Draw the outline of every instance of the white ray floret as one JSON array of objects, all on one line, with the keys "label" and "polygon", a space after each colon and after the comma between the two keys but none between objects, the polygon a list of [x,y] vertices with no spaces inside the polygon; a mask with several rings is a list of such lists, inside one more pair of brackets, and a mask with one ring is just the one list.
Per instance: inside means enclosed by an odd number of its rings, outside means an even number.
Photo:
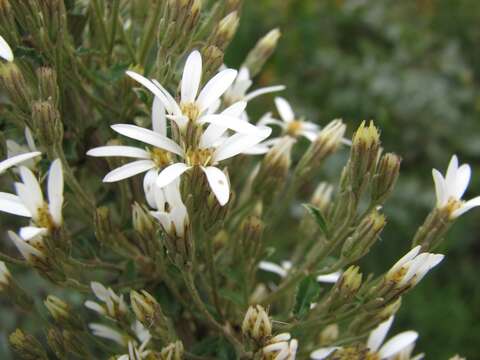
[{"label": "white ray floret", "polygon": [[469,184],[471,175],[471,167],[467,164],[463,164],[459,166],[459,162],[457,156],[453,155],[446,172],[445,177],[437,170],[433,168],[432,173],[435,185],[437,204],[437,208],[444,208],[448,206],[451,218],[455,218],[475,207],[480,206],[480,195],[468,201],[463,201],[462,198]]},{"label": "white ray floret", "polygon": [[117,295],[111,288],[107,288],[100,283],[96,282],[91,282],[91,288],[93,293],[103,304],[98,303],[90,300],[86,301],[84,305],[88,308],[102,315],[107,316],[114,318],[124,315],[128,311],[127,306],[124,300],[123,295]]},{"label": "white ray floret", "polygon": [[9,45],[1,35],[0,38],[0,57],[7,61],[11,62],[14,60],[14,56],[12,51]]},{"label": "white ray floret", "polygon": [[8,158],[13,158],[21,155],[26,157],[26,160],[21,160],[22,164],[23,165],[33,170],[40,159],[39,160],[38,155],[42,154],[37,149],[31,130],[27,127],[25,127],[24,133],[26,141],[26,145],[22,145],[13,140],[9,139],[6,140],[7,152]]},{"label": "white ray floret", "polygon": [[288,333],[284,333],[277,335],[270,339],[268,345],[264,346],[262,350],[265,357],[269,359],[280,360],[295,360],[298,347],[298,341],[295,339],[291,339],[291,335]]},{"label": "white ray floret", "polygon": [[6,159],[2,161],[0,161],[0,174],[4,172],[13,166],[14,166],[32,159],[36,157],[41,155],[41,153],[37,151],[33,151],[33,152],[24,153],[20,154],[15,154],[14,156],[10,156]]},{"label": "white ray floret", "polygon": [[[289,271],[292,267],[291,261],[282,261],[280,265],[273,262],[265,261],[259,261],[259,269],[264,271],[273,273],[283,278],[287,276]],[[342,273],[341,271],[331,273],[327,274],[318,275],[316,279],[318,282],[325,283],[336,283],[340,277]]]}]

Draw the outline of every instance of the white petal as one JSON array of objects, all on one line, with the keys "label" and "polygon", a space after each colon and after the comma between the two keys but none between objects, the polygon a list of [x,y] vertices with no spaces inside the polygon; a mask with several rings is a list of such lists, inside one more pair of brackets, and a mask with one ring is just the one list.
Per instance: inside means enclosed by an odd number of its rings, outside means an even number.
[{"label": "white petal", "polygon": [[291,339],[291,334],[289,333],[281,333],[275,336],[271,339],[271,342],[276,342],[287,341]]},{"label": "white petal", "polygon": [[181,82],[181,102],[186,103],[193,102],[197,95],[201,79],[202,71],[202,60],[201,56],[199,52],[195,50],[189,55],[187,59],[184,67],[183,74]]},{"label": "white petal", "polygon": [[230,194],[230,187],[228,179],[224,172],[217,168],[212,166],[208,167],[201,167],[206,176],[211,189],[214,194],[222,207],[224,205],[228,202]]},{"label": "white petal", "polygon": [[0,162],[0,174],[7,170],[9,168],[22,162],[30,159],[37,156],[41,155],[41,153],[37,151],[33,152],[17,155],[4,160]]},{"label": "white petal", "polygon": [[87,155],[97,157],[123,157],[143,159],[150,159],[151,157],[147,150],[131,146],[113,145],[111,146],[104,146],[98,147],[91,149],[87,152]]},{"label": "white petal", "polygon": [[444,179],[442,175],[438,170],[434,169],[433,168],[432,173],[432,174],[435,186],[436,195],[437,203],[437,207],[442,207],[446,205],[448,200],[446,190],[446,184]]},{"label": "white petal", "polygon": [[310,141],[312,142],[315,141],[318,135],[318,132],[314,131],[307,130],[303,131],[300,134],[306,138]]},{"label": "white petal", "polygon": [[167,137],[167,128],[166,119],[165,108],[163,104],[158,97],[154,97],[152,108],[152,129],[153,131]]},{"label": "white petal", "polygon": [[32,255],[41,258],[43,257],[43,254],[38,250],[29,244],[21,238],[15,233],[11,231],[8,231],[9,236],[18,250],[22,255],[25,259],[29,259]]},{"label": "white petal", "polygon": [[10,47],[7,42],[6,42],[2,36],[0,36],[0,57],[10,62],[13,61],[14,58],[13,53]]},{"label": "white petal", "polygon": [[38,207],[26,186],[22,183],[15,183],[15,188],[18,195],[22,203],[28,210],[31,215],[32,218],[36,218],[38,214]]},{"label": "white petal", "polygon": [[275,103],[279,114],[281,116],[282,120],[288,123],[288,122],[292,122],[295,118],[294,112],[293,111],[290,105],[284,98],[280,97],[276,97],[275,99]]},{"label": "white petal", "polygon": [[33,135],[29,127],[27,126],[24,131],[25,138],[28,146],[31,151],[35,151],[36,149],[35,141],[34,140]]},{"label": "white petal", "polygon": [[119,332],[107,326],[101,324],[93,323],[88,325],[94,335],[100,337],[108,339],[116,342],[120,345],[126,346],[127,345],[127,341],[125,337]]},{"label": "white petal", "polygon": [[228,107],[221,112],[222,115],[226,115],[234,117],[240,117],[245,110],[247,105],[247,101],[238,101]]},{"label": "white petal", "polygon": [[269,272],[275,273],[281,277],[285,277],[287,275],[287,271],[282,267],[279,265],[272,262],[264,261],[260,261],[259,265],[259,269]]},{"label": "white petal", "polygon": [[155,190],[154,188],[156,179],[158,175],[158,169],[154,168],[148,170],[144,177],[143,184],[144,191],[146,200],[149,206],[153,208],[156,208],[155,197]]},{"label": "white petal", "polygon": [[329,274],[319,275],[316,277],[316,281],[318,282],[327,283],[336,283],[340,277],[342,273],[343,272],[340,271],[332,273]]},{"label": "white petal", "polygon": [[169,184],[173,181],[179,177],[191,167],[183,163],[176,163],[166,167],[166,168],[161,171],[157,178],[156,182],[157,186],[161,188]]},{"label": "white petal", "polygon": [[222,71],[217,74],[211,79],[206,84],[201,91],[197,99],[198,104],[202,113],[205,110],[213,103],[222,96],[225,91],[229,88],[235,79],[238,71],[231,69],[227,69]]},{"label": "white petal", "polygon": [[463,164],[458,169],[455,183],[455,187],[454,192],[452,195],[457,199],[461,199],[467,188],[469,184],[471,175],[471,169],[469,165],[467,164]]},{"label": "white petal", "polygon": [[378,325],[375,329],[371,331],[367,342],[367,346],[371,352],[377,352],[384,341],[388,332],[390,329],[394,319],[394,316],[391,316],[385,321]]},{"label": "white petal", "polygon": [[62,223],[62,216],[63,196],[63,192],[64,186],[62,164],[60,159],[55,159],[52,163],[50,167],[48,179],[48,191],[49,207],[49,211],[55,224],[59,227]]},{"label": "white petal", "polygon": [[20,228],[19,234],[22,239],[26,241],[34,241],[34,238],[41,237],[47,234],[48,233],[48,229],[34,226],[28,226]]},{"label": "white petal", "polygon": [[251,135],[235,134],[230,137],[215,150],[214,157],[214,161],[221,161],[228,158],[232,157],[245,151],[256,145],[261,142],[269,136],[271,132],[271,128],[266,127],[262,129],[262,134],[255,135]]},{"label": "white petal", "polygon": [[[20,168],[20,175],[33,204],[38,208],[42,206],[44,202],[43,197],[42,191],[39,183],[32,171],[22,165]],[[22,201],[26,202],[25,201],[22,197]]]},{"label": "white petal", "polygon": [[314,351],[310,354],[310,358],[314,360],[321,360],[325,359],[335,351],[341,348],[339,347],[324,347],[326,348],[321,348]]},{"label": "white petal", "polygon": [[228,128],[239,133],[248,134],[255,134],[259,132],[259,127],[255,126],[236,117],[231,116],[222,114],[214,114],[202,116],[199,120],[200,123],[208,123]]},{"label": "white petal", "polygon": [[106,315],[106,313],[105,308],[101,305],[93,301],[89,300],[86,300],[84,304],[85,307],[102,315]]},{"label": "white petal", "polygon": [[0,211],[6,212],[12,214],[20,216],[28,217],[32,216],[30,212],[18,196],[8,193],[0,192]]},{"label": "white petal", "polygon": [[107,288],[102,284],[98,282],[91,282],[90,286],[91,286],[92,291],[99,300],[105,301],[110,297],[109,292]]},{"label": "white petal", "polygon": [[460,208],[453,212],[452,217],[455,218],[463,214],[473,208],[476,207],[480,206],[480,196],[478,197],[476,197],[464,203]]},{"label": "white petal", "polygon": [[167,103],[164,103],[166,109],[168,113],[175,115],[181,115],[181,110],[175,99],[172,96],[157,80],[153,79],[152,81],[154,85],[158,87],[161,90],[167,101]]},{"label": "white petal", "polygon": [[444,259],[444,255],[440,254],[428,254],[427,259],[417,270],[415,275],[414,284],[420,282],[423,278],[432,268],[436,266]]},{"label": "white petal", "polygon": [[421,249],[421,248],[420,244],[412,249],[395,263],[389,271],[388,273],[391,274],[395,272],[400,269],[403,265],[417,256]]},{"label": "white petal", "polygon": [[104,177],[103,182],[114,182],[122,180],[133,176],[146,171],[155,167],[155,163],[150,160],[139,160],[124,165],[111,171]]},{"label": "white petal", "polygon": [[448,167],[447,170],[445,178],[446,186],[448,193],[449,196],[455,187],[456,180],[458,168],[458,159],[456,155],[453,155],[450,162]]},{"label": "white petal", "polygon": [[127,124],[118,124],[110,126],[113,130],[123,135],[128,137],[154,146],[171,152],[182,156],[183,152],[182,148],[175,142],[165,136],[155,132],[138,126]]},{"label": "white petal", "polygon": [[244,97],[244,100],[248,102],[249,101],[261,95],[269,93],[281,91],[285,89],[286,87],[282,85],[276,85],[278,86],[273,86],[265,87],[258,89],[248,94]]},{"label": "white petal", "polygon": [[413,331],[406,331],[395,336],[389,340],[383,345],[379,351],[379,356],[380,354],[381,359],[386,359],[396,354],[416,341],[418,337],[417,333]]}]

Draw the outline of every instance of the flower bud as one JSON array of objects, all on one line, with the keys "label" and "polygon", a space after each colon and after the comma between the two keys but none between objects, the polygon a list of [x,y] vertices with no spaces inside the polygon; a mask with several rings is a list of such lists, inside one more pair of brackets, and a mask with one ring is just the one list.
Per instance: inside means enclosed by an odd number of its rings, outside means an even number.
[{"label": "flower bud", "polygon": [[172,331],[172,327],[169,319],[164,314],[160,306],[154,297],[144,290],[138,292],[134,290],[130,291],[131,306],[137,319],[148,329],[149,329],[154,337],[158,337],[161,341],[166,342],[173,340]]},{"label": "flower bud", "polygon": [[337,150],[342,140],[345,133],[346,127],[340,119],[336,119],[331,122],[320,131],[316,139],[312,142],[307,150],[301,158],[295,170],[297,178],[303,183],[311,177],[319,168],[324,159],[329,156]]},{"label": "flower bud", "polygon": [[72,309],[69,305],[59,298],[52,295],[48,295],[44,303],[49,312],[56,322],[63,327],[81,330],[84,328],[82,321]]},{"label": "flower bud", "polygon": [[279,39],[281,35],[280,31],[277,27],[269,32],[257,42],[254,48],[250,51],[245,60],[243,65],[249,69],[251,77],[255,77],[261,70],[265,64],[272,54],[276,47]]},{"label": "flower bud", "polygon": [[181,341],[177,341],[173,343],[171,343],[162,349],[160,353],[160,359],[163,360],[182,360],[183,358],[184,349],[183,344]]},{"label": "flower bud", "polygon": [[338,281],[336,285],[338,288],[341,296],[348,299],[353,297],[357,293],[360,288],[362,281],[362,274],[359,267],[352,265],[344,272]]},{"label": "flower bud", "polygon": [[115,232],[113,228],[113,225],[111,221],[109,208],[105,207],[98,207],[94,215],[94,225],[95,237],[100,243],[104,245],[111,244],[113,239],[111,238],[114,236]]},{"label": "flower bud", "polygon": [[157,228],[153,219],[149,212],[142,206],[136,202],[132,206],[132,216],[133,226],[135,230],[147,240],[150,240],[154,238]]},{"label": "flower bud", "polygon": [[30,113],[31,103],[33,98],[30,87],[18,66],[12,62],[2,63],[0,67],[0,84],[5,91],[12,102],[14,104],[25,113]]},{"label": "flower bud", "polygon": [[244,335],[249,337],[259,342],[271,336],[272,330],[272,325],[267,313],[264,308],[260,304],[255,306],[250,306],[247,311],[242,324],[242,331]]},{"label": "flower bud", "polygon": [[63,137],[63,125],[61,120],[59,111],[56,108],[51,100],[46,101],[38,101],[33,103],[32,108],[32,117],[34,132],[39,138],[40,143],[46,148],[49,149],[62,143]]},{"label": "flower bud", "polygon": [[372,193],[371,197],[374,204],[380,204],[384,202],[386,198],[390,195],[393,190],[399,175],[400,165],[401,161],[400,157],[395,154],[391,153],[387,153],[381,157],[377,167],[376,172],[373,178],[372,189]]},{"label": "flower bud", "polygon": [[364,256],[370,250],[371,246],[375,243],[386,224],[386,220],[384,215],[375,210],[365,217],[355,230],[353,234],[346,240],[342,248],[341,256],[350,260],[350,261],[354,261]]},{"label": "flower bud", "polygon": [[82,339],[82,335],[78,333],[65,330],[62,330],[58,328],[53,327],[48,330],[47,335],[47,342],[49,346],[55,354],[59,359],[69,358],[68,355],[73,353],[77,357],[83,359],[89,358],[89,353]]},{"label": "flower bud", "polygon": [[224,52],[215,45],[209,45],[202,50],[203,60],[204,64],[203,66],[204,72],[204,76],[207,78],[211,77],[220,67],[223,63],[224,59]]},{"label": "flower bud", "polygon": [[55,70],[51,68],[47,67],[39,67],[36,72],[38,81],[39,93],[40,100],[46,101],[50,99],[55,106],[58,104],[59,98],[59,90],[57,82],[57,75]]},{"label": "flower bud", "polygon": [[56,328],[52,328],[48,329],[46,337],[47,337],[47,342],[50,348],[58,359],[63,359],[67,358],[67,350],[63,340],[63,338],[61,330]]},{"label": "flower bud", "polygon": [[453,222],[450,216],[450,211],[449,207],[439,208],[435,207],[429,214],[422,225],[418,229],[412,241],[412,248],[419,245],[422,247],[422,251],[430,251],[436,248],[443,240],[444,236],[452,224]]},{"label": "flower bud", "polygon": [[328,208],[331,203],[331,201],[333,190],[333,186],[325,182],[321,182],[317,187],[312,196],[311,200],[311,204],[318,208],[322,213],[326,213]]},{"label": "flower bud", "polygon": [[380,151],[380,141],[379,132],[372,120],[367,127],[364,120],[354,135],[352,141],[352,145],[349,163],[349,180],[354,192],[358,194],[361,193],[370,180],[374,173]]},{"label": "flower bud", "polygon": [[49,360],[46,353],[39,341],[32,336],[23,332],[22,330],[16,329],[9,337],[9,342],[11,346],[13,351],[18,355],[19,359],[30,360],[43,360],[41,359]]},{"label": "flower bud", "polygon": [[337,340],[339,335],[339,328],[337,324],[330,324],[324,328],[320,334],[320,345],[324,346],[327,345],[331,344]]},{"label": "flower bud", "polygon": [[219,23],[214,32],[212,43],[216,46],[223,51],[225,50],[232,40],[238,28],[239,23],[239,19],[238,14],[235,10],[224,17]]}]

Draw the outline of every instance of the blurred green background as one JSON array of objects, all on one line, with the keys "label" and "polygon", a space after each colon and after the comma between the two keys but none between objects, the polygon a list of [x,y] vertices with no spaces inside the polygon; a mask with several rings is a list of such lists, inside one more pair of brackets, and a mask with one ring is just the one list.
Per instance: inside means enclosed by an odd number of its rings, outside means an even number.
[{"label": "blurred green background", "polygon": [[[263,0],[245,2],[239,34],[229,48],[226,61],[229,66],[237,66],[259,37],[272,28],[279,27],[283,34],[276,52],[259,79],[259,83],[288,85],[283,95],[288,98],[298,113],[306,115],[309,120],[324,124],[335,118],[344,118],[351,133],[363,119],[374,119],[381,128],[384,147],[401,155],[403,159],[401,176],[396,192],[384,209],[390,220],[381,240],[362,267],[374,271],[388,268],[399,256],[407,251],[413,234],[434,204],[434,197],[431,167],[444,171],[452,154],[473,166],[473,177],[466,199],[480,193],[480,96],[480,0]],[[415,329],[421,334],[416,350],[426,353],[428,359],[446,359],[457,352],[471,359],[480,359],[480,287],[477,274],[480,257],[480,213],[478,209],[462,217],[450,232],[440,252],[448,252],[447,258],[416,290],[404,298],[403,306],[391,334],[408,329]],[[255,103],[259,108],[272,107],[270,97]]]}]

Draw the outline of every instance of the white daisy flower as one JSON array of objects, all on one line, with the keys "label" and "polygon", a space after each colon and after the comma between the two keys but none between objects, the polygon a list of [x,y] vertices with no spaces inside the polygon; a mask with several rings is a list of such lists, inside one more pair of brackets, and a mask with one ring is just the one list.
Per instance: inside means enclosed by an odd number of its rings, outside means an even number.
[{"label": "white daisy flower", "polygon": [[[276,274],[283,278],[287,276],[288,272],[292,268],[292,263],[289,261],[284,261],[279,265],[275,263],[267,261],[260,261],[259,265],[259,269]],[[331,273],[327,274],[318,275],[316,279],[318,282],[325,283],[336,283],[340,277],[342,273],[341,271]]]},{"label": "white daisy flower", "polygon": [[96,302],[90,300],[86,301],[84,305],[88,308],[104,316],[108,316],[112,318],[116,318],[123,315],[127,313],[128,309],[123,297],[123,295],[117,295],[111,288],[107,288],[99,282],[91,282],[91,288],[94,294],[98,299],[105,304],[100,304]]},{"label": "white daisy flower", "polygon": [[319,128],[317,124],[299,119],[295,115],[293,110],[289,103],[284,98],[276,97],[275,102],[278,113],[283,121],[277,120],[270,116],[263,119],[259,124],[264,125],[276,125],[282,128],[283,132],[288,135],[294,137],[305,136],[309,141],[314,141],[318,134]]},{"label": "white daisy flower", "polygon": [[10,62],[11,62],[14,60],[14,56],[12,51],[10,47],[3,37],[1,35],[0,37],[0,57]]},{"label": "white daisy flower", "polygon": [[[393,316],[386,321],[382,323],[376,328],[372,330],[367,341],[366,345],[369,351],[367,357],[377,358],[380,360],[405,360],[409,359],[418,336],[418,334],[414,331],[405,331],[393,337],[384,343],[387,334],[393,322],[394,318]],[[343,348],[334,346],[317,349],[310,354],[311,359],[320,360],[326,359],[335,352],[337,351],[341,352]],[[420,355],[413,358],[417,360],[421,359],[422,355]]]},{"label": "white daisy flower", "polygon": [[459,162],[457,157],[455,154],[451,159],[445,177],[437,170],[433,168],[432,173],[435,185],[437,204],[438,209],[448,207],[450,214],[450,218],[454,219],[475,207],[480,206],[480,195],[468,201],[463,201],[462,198],[469,184],[471,175],[471,167],[467,164],[463,164],[459,167]]},{"label": "white daisy flower", "polygon": [[179,177],[188,170],[195,166],[199,166],[204,173],[211,188],[219,203],[223,206],[228,202],[230,193],[230,188],[228,179],[224,172],[216,166],[219,162],[235,156],[263,141],[270,135],[271,129],[267,127],[257,128],[256,133],[248,134],[237,133],[228,137],[219,144],[218,141],[223,136],[215,131],[211,133],[207,130],[201,135],[199,148],[189,151],[183,156],[184,162],[178,162],[167,167],[161,171],[157,178],[156,183],[158,187],[163,187],[169,184]]},{"label": "white daisy flower", "polygon": [[150,211],[151,215],[157,219],[161,224],[165,232],[167,232],[170,236],[183,238],[185,234],[185,229],[187,228],[189,221],[187,209],[182,201],[179,187],[180,183],[179,178],[161,189],[155,185],[152,192],[154,197],[153,202],[155,206],[151,206],[157,210],[155,211]]},{"label": "white daisy flower", "polygon": [[265,87],[260,88],[249,93],[247,92],[253,83],[252,79],[251,79],[249,70],[245,67],[241,67],[238,72],[238,74],[235,79],[231,86],[226,90],[223,96],[223,100],[225,104],[232,104],[238,101],[245,101],[247,102],[259,96],[269,93],[281,91],[285,89],[284,85],[271,86]]},{"label": "white daisy flower", "polygon": [[167,117],[175,122],[183,135],[187,127],[190,122],[199,125],[210,123],[223,126],[234,131],[244,133],[251,133],[257,131],[253,125],[244,122],[237,118],[223,114],[212,114],[211,108],[221,97],[234,81],[237,75],[237,71],[232,69],[226,69],[221,71],[208,81],[201,91],[199,92],[202,74],[202,59],[199,51],[193,51],[188,57],[186,61],[181,82],[180,99],[179,104],[170,93],[157,81],[148,79],[139,74],[131,71],[126,71],[128,75],[151,91],[163,104],[167,113]]},{"label": "white daisy flower", "polygon": [[[6,142],[7,150],[7,154],[9,158],[13,158],[14,156],[26,154],[28,153],[33,154],[40,154],[36,146],[31,130],[27,127],[25,127],[24,133],[26,141],[26,145],[22,145],[13,140],[7,139]],[[32,157],[24,161],[23,165],[33,170],[38,162],[39,160],[36,155],[32,155]]]},{"label": "white daisy flower", "polygon": [[295,360],[298,347],[298,341],[295,339],[291,339],[291,335],[288,333],[283,333],[273,337],[266,346],[263,347],[262,352],[263,350],[264,359],[269,360]]},{"label": "white daisy flower", "polygon": [[42,152],[35,151],[34,152],[24,153],[15,155],[10,157],[10,156],[6,159],[2,161],[0,161],[0,174],[4,173],[7,170],[13,166],[14,166],[29,160],[42,154],[40,153]]},{"label": "white daisy flower", "polygon": [[31,225],[20,229],[20,236],[26,240],[30,239],[50,233],[62,225],[63,187],[63,174],[61,161],[57,158],[51,165],[49,170],[47,187],[48,199],[48,204],[44,199],[40,184],[34,174],[27,167],[21,166],[19,169],[22,182],[15,184],[17,195],[6,193],[0,193],[0,210],[9,213],[20,216],[31,218]]},{"label": "white daisy flower", "polygon": [[396,287],[413,286],[420,282],[426,274],[443,260],[444,255],[440,254],[436,254],[425,252],[420,254],[421,246],[417,246],[412,249],[392,266],[392,268],[386,273],[386,280],[394,282]]}]

